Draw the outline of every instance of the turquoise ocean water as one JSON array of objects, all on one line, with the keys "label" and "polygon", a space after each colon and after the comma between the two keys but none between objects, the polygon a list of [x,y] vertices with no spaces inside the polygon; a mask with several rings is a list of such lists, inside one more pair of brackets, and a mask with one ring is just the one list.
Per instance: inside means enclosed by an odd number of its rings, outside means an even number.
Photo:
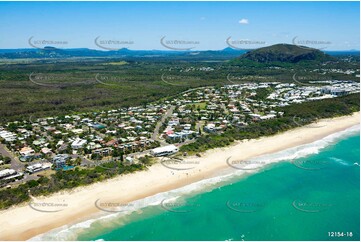
[{"label": "turquoise ocean water", "polygon": [[360,185],[360,137],[358,126],[327,137],[313,143],[258,158],[279,161],[247,175],[238,175],[236,170],[230,175],[215,178],[139,201],[132,211],[113,213],[109,213],[99,218],[70,226],[66,226],[34,238],[34,239],[113,240],[275,240],[360,240]]}]

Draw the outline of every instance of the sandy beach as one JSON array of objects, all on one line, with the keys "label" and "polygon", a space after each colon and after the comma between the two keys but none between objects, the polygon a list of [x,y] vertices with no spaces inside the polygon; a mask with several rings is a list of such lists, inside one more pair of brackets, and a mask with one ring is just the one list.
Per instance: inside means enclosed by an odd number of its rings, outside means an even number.
[{"label": "sandy beach", "polygon": [[31,206],[27,203],[0,212],[0,240],[25,240],[53,229],[65,225],[82,221],[87,219],[102,211],[96,206],[96,201],[126,203],[163,192],[179,188],[192,183],[219,175],[224,171],[231,169],[227,158],[244,160],[259,156],[276,152],[312,142],[323,138],[329,135],[346,129],[360,123],[359,112],[351,115],[332,119],[324,119],[315,124],[297,128],[284,133],[258,139],[238,142],[228,148],[218,148],[206,152],[200,157],[188,157],[184,158],[188,164],[188,168],[182,169],[172,169],[172,164],[165,163],[152,165],[148,170],[125,175],[100,183],[93,184],[86,187],[78,188],[70,192],[61,192],[48,197],[40,197],[34,198],[34,202],[49,204],[63,204],[55,208],[51,206],[37,207]]}]

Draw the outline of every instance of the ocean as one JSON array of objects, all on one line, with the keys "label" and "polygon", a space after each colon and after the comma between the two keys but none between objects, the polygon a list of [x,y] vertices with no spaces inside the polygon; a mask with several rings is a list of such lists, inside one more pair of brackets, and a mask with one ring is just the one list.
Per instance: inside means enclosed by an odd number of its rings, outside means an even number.
[{"label": "ocean", "polygon": [[360,237],[360,145],[359,126],[329,136],[315,142],[257,158],[260,161],[265,159],[275,161],[259,170],[250,171],[245,175],[236,170],[228,174],[202,181],[182,188],[143,199],[114,212],[110,212],[103,216],[72,225],[64,226],[32,239],[35,240],[102,240],[106,241],[117,240],[234,240],[242,241],[253,240],[353,240],[358,241]]}]

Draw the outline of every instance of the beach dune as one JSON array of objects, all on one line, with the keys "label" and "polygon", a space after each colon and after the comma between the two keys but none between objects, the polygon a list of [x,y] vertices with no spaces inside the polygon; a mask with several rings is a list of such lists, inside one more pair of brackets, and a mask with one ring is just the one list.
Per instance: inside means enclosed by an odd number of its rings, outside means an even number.
[{"label": "beach dune", "polygon": [[172,169],[173,163],[158,163],[152,166],[148,170],[120,176],[106,181],[75,189],[70,192],[60,192],[48,197],[38,197],[33,199],[32,203],[19,205],[0,212],[0,240],[25,240],[46,232],[57,227],[82,221],[90,218],[101,212],[98,205],[99,201],[123,204],[177,188],[224,173],[226,170],[232,172],[228,158],[244,160],[259,156],[276,152],[312,142],[359,124],[359,113],[355,113],[351,116],[347,116],[322,120],[317,123],[295,129],[273,136],[239,142],[226,148],[218,148],[206,152],[200,157],[187,157],[188,168],[180,169]]}]

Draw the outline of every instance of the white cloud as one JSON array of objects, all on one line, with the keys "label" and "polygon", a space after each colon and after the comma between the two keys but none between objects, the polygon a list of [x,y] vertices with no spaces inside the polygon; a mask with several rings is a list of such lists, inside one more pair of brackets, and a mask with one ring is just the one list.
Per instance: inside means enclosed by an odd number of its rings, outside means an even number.
[{"label": "white cloud", "polygon": [[238,23],[243,24],[249,24],[249,20],[244,18],[238,21],[240,22]]}]

